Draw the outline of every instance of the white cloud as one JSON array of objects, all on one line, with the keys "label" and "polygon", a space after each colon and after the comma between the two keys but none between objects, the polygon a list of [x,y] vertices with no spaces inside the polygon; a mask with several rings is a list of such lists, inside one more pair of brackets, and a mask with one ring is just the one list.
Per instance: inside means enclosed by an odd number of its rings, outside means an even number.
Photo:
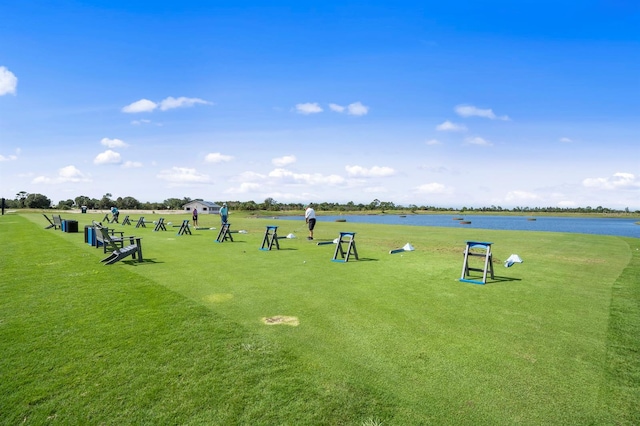
[{"label": "white cloud", "polygon": [[239,187],[233,187],[226,190],[225,193],[230,194],[244,194],[257,191],[261,189],[262,185],[256,183],[248,182],[242,182]]},{"label": "white cloud", "polygon": [[126,106],[122,108],[122,112],[129,113],[150,112],[154,110],[159,106],[156,103],[147,99],[141,99]]},{"label": "white cloud", "polygon": [[205,162],[210,163],[217,163],[233,161],[234,157],[229,155],[225,155],[218,152],[214,153],[210,153],[205,156]]},{"label": "white cloud", "polygon": [[143,167],[143,164],[141,162],[131,161],[127,161],[122,164],[122,168],[139,168]]},{"label": "white cloud", "polygon": [[572,139],[571,139],[567,137],[563,137],[559,139],[559,141],[565,143],[569,143],[573,142]]},{"label": "white cloud", "polygon": [[313,114],[323,112],[323,109],[317,104],[319,103],[301,103],[303,104],[298,104],[295,106],[296,112],[305,115]]},{"label": "white cloud", "polygon": [[455,112],[459,115],[463,117],[469,117],[474,116],[492,119],[493,120],[497,120],[495,119],[506,121],[510,120],[508,116],[496,116],[492,109],[481,109],[471,105],[459,105],[455,107]]},{"label": "white cloud", "polygon": [[242,172],[241,174],[231,180],[239,182],[257,181],[261,181],[267,178],[267,176],[266,175],[250,171],[245,171],[247,172]]},{"label": "white cloud", "polygon": [[377,186],[379,187],[367,187],[363,189],[363,192],[368,193],[378,194],[382,193],[386,193],[390,192],[386,189],[388,188]]},{"label": "white cloud", "polygon": [[283,167],[287,165],[295,163],[297,160],[295,156],[293,155],[287,155],[289,156],[285,156],[277,158],[272,159],[272,164],[273,164],[277,167]]},{"label": "white cloud", "polygon": [[[199,98],[194,98],[180,97],[176,98],[172,97],[168,97],[158,103],[152,101],[147,99],[142,99],[135,102],[122,108],[122,112],[129,113],[151,112],[158,108],[162,111],[166,111],[172,109],[184,107],[190,107],[199,104],[205,104],[209,105],[213,103]],[[138,124],[145,123],[145,121],[135,121],[131,124]]]},{"label": "white cloud", "polygon": [[35,177],[32,181],[33,184],[47,184],[54,183],[52,178],[51,178],[44,176],[37,176],[39,177]]},{"label": "white cloud", "polygon": [[61,168],[59,171],[59,177],[65,182],[85,182],[89,179],[78,169],[75,166],[71,165]]},{"label": "white cloud", "polygon": [[32,183],[37,184],[41,183],[44,184],[75,183],[84,182],[91,182],[90,177],[86,175],[74,166],[70,165],[59,169],[57,176],[52,178],[44,176],[39,176],[33,179]]},{"label": "white cloud", "polygon": [[451,189],[443,184],[434,182],[420,185],[414,188],[414,192],[420,194],[446,194],[451,193]]},{"label": "white cloud", "polygon": [[194,168],[175,167],[175,166],[170,169],[161,171],[156,177],[159,179],[169,182],[170,186],[181,186],[191,184],[204,184],[212,182],[209,176],[198,172]]},{"label": "white cloud", "polygon": [[557,204],[558,207],[565,208],[571,208],[576,207],[578,206],[576,202],[568,200],[562,200],[564,201],[559,201]]},{"label": "white cloud", "polygon": [[360,102],[356,102],[351,104],[347,105],[347,110],[349,115],[362,116],[367,114],[370,108],[364,105]]},{"label": "white cloud", "polygon": [[17,160],[18,157],[16,155],[12,155],[6,156],[0,155],[0,162],[9,161],[13,161]]},{"label": "white cloud", "polygon": [[303,174],[295,174],[294,172],[281,168],[277,168],[268,173],[268,177],[286,180],[288,180],[291,182],[307,180],[303,178]]},{"label": "white cloud", "polygon": [[122,162],[121,155],[117,152],[110,150],[104,152],[97,155],[94,160],[94,164],[119,164]]},{"label": "white cloud", "polygon": [[[345,106],[333,103],[329,103],[329,109],[335,112],[342,113],[347,113],[348,115],[361,116],[367,115],[369,111],[369,107],[364,105],[358,101]],[[320,113],[324,111],[322,107],[317,103],[303,103],[295,105],[295,109],[297,113],[305,115]]]},{"label": "white cloud", "polygon": [[494,145],[490,142],[481,137],[470,137],[465,139],[465,143],[475,145],[482,146],[490,146]]},{"label": "white cloud", "polygon": [[17,85],[18,80],[16,76],[4,66],[0,66],[0,96],[8,94],[14,94],[15,96]]},{"label": "white cloud", "polygon": [[430,139],[425,142],[425,144],[430,146],[439,145],[442,143],[436,139]]},{"label": "white cloud", "polygon": [[448,120],[436,126],[436,130],[440,131],[444,131],[463,132],[467,130],[465,126],[461,124],[457,124]]},{"label": "white cloud", "polygon": [[101,140],[101,144],[109,148],[114,148],[127,147],[128,145],[123,141],[119,139],[114,139],[104,138]]},{"label": "white cloud", "polygon": [[337,175],[323,175],[318,173],[312,174],[302,173],[304,174],[297,173],[281,168],[276,168],[268,174],[269,177],[284,183],[297,184],[306,184],[315,185],[319,184],[336,185],[344,182],[344,178]]},{"label": "white cloud", "polygon": [[640,180],[637,179],[634,174],[619,172],[610,177],[594,178],[585,178],[582,183],[584,187],[590,188],[607,190],[626,189],[640,189]]},{"label": "white cloud", "polygon": [[364,167],[355,165],[356,166],[351,166],[347,165],[345,168],[349,176],[354,177],[382,177],[391,176],[396,173],[394,169],[386,166],[382,167],[378,166],[374,166],[368,169]]},{"label": "white cloud", "polygon": [[134,125],[139,125],[150,124],[151,122],[151,120],[145,119],[141,119],[139,120],[135,120],[131,121],[131,124]]},{"label": "white cloud", "polygon": [[179,108],[184,107],[191,107],[197,104],[211,105],[212,103],[199,98],[192,98],[182,97],[176,98],[172,97],[168,97],[160,102],[160,110],[165,111],[171,109]]},{"label": "white cloud", "polygon": [[344,183],[345,179],[341,176],[335,174],[327,175],[329,176],[318,175],[314,174],[313,177],[317,176],[320,177],[315,179],[314,178],[315,182],[322,184],[325,183],[329,185],[340,185]]},{"label": "white cloud", "polygon": [[533,201],[541,199],[539,196],[533,193],[519,190],[515,190],[508,192],[505,198],[506,201]]}]

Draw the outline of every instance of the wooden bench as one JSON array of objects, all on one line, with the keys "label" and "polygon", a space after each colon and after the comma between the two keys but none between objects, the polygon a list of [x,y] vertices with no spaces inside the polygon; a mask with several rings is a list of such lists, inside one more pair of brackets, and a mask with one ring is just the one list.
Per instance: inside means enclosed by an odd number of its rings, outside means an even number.
[{"label": "wooden bench", "polygon": [[99,231],[99,228],[105,230],[109,235],[111,239],[114,243],[119,244],[123,247],[124,241],[124,232],[120,231],[116,231],[113,229],[104,227],[99,223],[94,221],[93,224],[95,230],[96,238],[96,248],[103,247],[103,252],[106,253],[108,245],[104,240],[102,232]]},{"label": "wooden bench", "polygon": [[62,229],[62,220],[60,215],[52,215],[53,220],[54,224],[54,228],[57,230],[58,228]]},{"label": "wooden bench", "polygon": [[[136,261],[136,255],[138,262],[143,262],[141,242],[141,238],[132,236],[128,237],[116,238],[114,239],[110,234],[108,229],[96,224],[94,226],[97,231],[97,236],[102,239],[104,245],[109,247],[111,253],[105,258],[100,261],[108,266],[130,256]],[[124,241],[128,239],[129,241],[129,245],[125,246]]]},{"label": "wooden bench", "polygon": [[50,219],[47,215],[43,213],[43,215],[49,223],[49,225],[45,227],[45,229],[49,229],[53,227],[56,231],[59,227],[61,230],[62,226],[62,220],[60,216],[61,215],[52,215],[52,219]]}]

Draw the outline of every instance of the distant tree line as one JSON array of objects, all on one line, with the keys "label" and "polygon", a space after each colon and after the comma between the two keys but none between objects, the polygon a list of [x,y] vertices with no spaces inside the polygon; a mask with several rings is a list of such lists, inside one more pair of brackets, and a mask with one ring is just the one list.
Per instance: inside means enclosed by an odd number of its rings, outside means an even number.
[{"label": "distant tree line", "polygon": [[[49,198],[41,194],[32,194],[22,191],[17,193],[14,200],[6,199],[5,204],[6,208],[57,209],[61,210],[78,209],[84,206],[90,209],[107,210],[114,206],[122,210],[181,210],[186,203],[202,199],[181,198],[169,198],[161,202],[142,202],[131,196],[113,198],[112,194],[107,193],[100,199],[91,198],[87,196],[78,196],[73,199],[61,200],[54,206]],[[566,208],[554,207],[515,207],[511,209],[493,205],[486,207],[466,207],[458,208],[411,204],[407,206],[396,205],[392,202],[375,199],[369,203],[355,203],[351,201],[346,203],[324,202],[313,203],[316,211],[358,212],[374,211],[441,212],[449,211],[488,212],[550,213],[631,213],[628,207],[623,210],[612,209],[600,206],[594,208],[589,206],[585,207]],[[272,198],[268,198],[259,204],[254,201],[215,201],[219,204],[226,202],[231,210],[258,211],[293,211],[302,210],[306,205],[302,203],[280,203]],[[639,209],[634,213],[640,213]]]}]

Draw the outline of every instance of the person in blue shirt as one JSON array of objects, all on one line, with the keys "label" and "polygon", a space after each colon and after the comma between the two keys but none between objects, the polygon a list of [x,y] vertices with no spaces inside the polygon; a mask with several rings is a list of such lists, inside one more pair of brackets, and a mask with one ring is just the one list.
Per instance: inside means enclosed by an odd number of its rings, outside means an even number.
[{"label": "person in blue shirt", "polygon": [[226,203],[223,203],[223,205],[219,212],[221,219],[221,224],[223,224],[227,223],[228,217],[228,208]]},{"label": "person in blue shirt", "polygon": [[119,223],[118,221],[119,213],[119,209],[118,211],[117,207],[114,206],[111,208],[111,212],[113,216],[113,218],[112,222]]}]

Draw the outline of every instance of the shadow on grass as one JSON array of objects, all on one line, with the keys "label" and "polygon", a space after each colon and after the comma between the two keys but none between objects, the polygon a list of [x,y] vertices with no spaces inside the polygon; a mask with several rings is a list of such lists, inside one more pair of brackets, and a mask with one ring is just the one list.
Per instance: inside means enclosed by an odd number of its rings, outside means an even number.
[{"label": "shadow on grass", "polygon": [[522,279],[502,276],[495,276],[495,274],[493,278],[488,278],[486,283],[482,284],[481,279],[482,281],[482,276],[475,277],[471,276],[467,276],[467,278],[465,279],[471,280],[478,281],[476,282],[469,283],[471,284],[487,285],[500,283],[507,282],[522,281]]},{"label": "shadow on grass", "polygon": [[258,250],[263,251],[295,251],[299,250],[297,248],[287,247],[285,248],[274,249],[270,250],[266,249],[258,248]]},{"label": "shadow on grass", "polygon": [[160,264],[165,263],[165,262],[154,260],[156,259],[149,259],[145,258],[142,262],[140,262],[136,259],[132,259],[122,260],[114,264],[120,263],[124,263],[128,265],[137,266],[141,266],[155,264]]},{"label": "shadow on grass", "polygon": [[212,241],[217,244],[222,244],[226,243],[230,244],[239,243],[246,243],[247,241],[236,240],[232,241],[226,241],[220,242],[216,240]]},{"label": "shadow on grass", "polygon": [[507,277],[501,276],[494,276],[494,277],[489,283],[511,282],[516,281],[522,281],[522,279],[518,278]]},{"label": "shadow on grass", "polygon": [[339,258],[336,260],[331,260],[334,261],[336,263],[351,263],[375,261],[379,261],[379,259],[369,258],[363,258],[361,257],[358,259],[353,258],[346,262],[343,260],[345,259]]}]

